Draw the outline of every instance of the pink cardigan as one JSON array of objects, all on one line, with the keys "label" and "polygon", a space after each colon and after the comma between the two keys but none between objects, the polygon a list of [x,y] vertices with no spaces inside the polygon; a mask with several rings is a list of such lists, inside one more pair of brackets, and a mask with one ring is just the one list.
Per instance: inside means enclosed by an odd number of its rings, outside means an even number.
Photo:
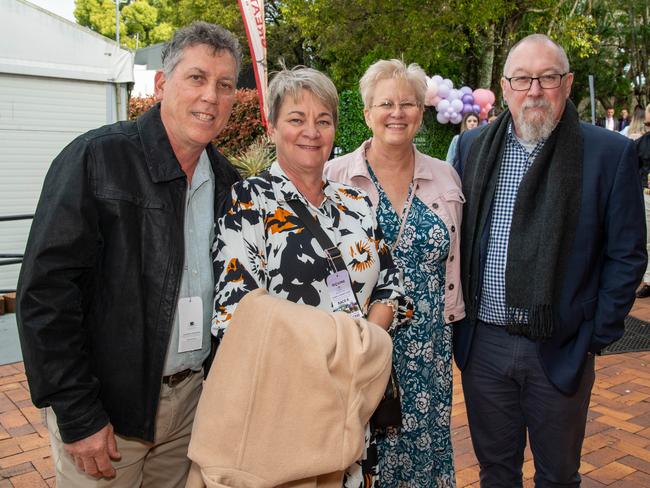
[{"label": "pink cardigan", "polygon": [[[423,154],[414,147],[415,161],[414,180],[416,184],[416,196],[441,218],[448,230],[451,241],[450,250],[446,261],[444,322],[449,323],[462,319],[465,315],[465,310],[460,281],[460,226],[462,218],[462,207],[465,200],[461,190],[461,184],[459,176],[450,164]],[[368,140],[353,152],[330,161],[326,164],[324,172],[328,179],[358,187],[368,194],[373,206],[376,207],[379,199],[378,191],[372,181],[366,165],[365,150],[372,140]]]}]

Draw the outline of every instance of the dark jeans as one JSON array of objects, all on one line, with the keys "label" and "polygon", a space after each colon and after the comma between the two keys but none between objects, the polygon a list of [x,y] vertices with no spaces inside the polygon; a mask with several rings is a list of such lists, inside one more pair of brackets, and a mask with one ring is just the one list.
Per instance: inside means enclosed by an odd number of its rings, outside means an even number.
[{"label": "dark jeans", "polygon": [[580,487],[579,465],[590,397],[595,375],[593,357],[589,357],[578,391],[572,396],[563,395],[548,381],[538,357],[536,343],[524,337],[508,335],[503,328],[479,322],[476,327],[470,360],[462,375],[462,380],[473,446],[480,465],[481,488],[513,488],[522,486],[522,469],[527,429],[534,460],[536,487]]}]

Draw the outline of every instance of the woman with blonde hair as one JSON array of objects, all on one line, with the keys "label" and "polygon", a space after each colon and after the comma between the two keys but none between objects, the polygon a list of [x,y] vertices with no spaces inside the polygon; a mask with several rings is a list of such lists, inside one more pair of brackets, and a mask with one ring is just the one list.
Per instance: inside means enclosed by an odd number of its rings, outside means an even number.
[{"label": "woman with blonde hair", "polygon": [[331,180],[352,184],[368,193],[387,242],[404,279],[405,292],[414,301],[415,311],[411,324],[394,333],[393,361],[397,374],[402,403],[401,425],[387,428],[385,434],[378,438],[379,470],[378,478],[381,487],[413,486],[418,488],[455,486],[450,427],[452,391],[452,323],[464,317],[465,313],[460,283],[459,235],[463,201],[459,177],[451,165],[420,153],[413,144],[413,139],[422,121],[426,82],[424,71],[417,65],[393,59],[376,61],[359,80],[365,119],[372,132],[372,137],[353,152],[329,162],[324,170]]},{"label": "woman with blonde hair", "polygon": [[477,114],[473,113],[468,113],[463,116],[461,123],[460,130],[460,134],[455,135],[450,143],[447,154],[446,159],[448,163],[452,164],[456,154],[456,146],[458,141],[459,135],[466,131],[478,127],[479,123],[479,119]]},{"label": "woman with blonde hair", "polygon": [[637,140],[649,130],[645,127],[646,111],[642,107],[638,106],[634,110],[630,123],[624,135],[633,140]]}]

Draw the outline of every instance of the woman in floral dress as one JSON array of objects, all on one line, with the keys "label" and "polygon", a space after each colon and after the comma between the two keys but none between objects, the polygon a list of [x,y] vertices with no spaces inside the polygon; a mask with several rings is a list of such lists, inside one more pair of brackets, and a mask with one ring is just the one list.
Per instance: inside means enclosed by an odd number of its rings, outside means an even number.
[{"label": "woman in floral dress", "polygon": [[[332,149],[337,119],[338,98],[334,84],[323,74],[308,67],[278,72],[269,86],[269,132],[276,146],[277,160],[265,175],[250,178],[233,186],[231,204],[218,223],[217,238],[214,245],[216,294],[212,332],[218,336],[224,334],[239,302],[245,294],[257,288],[264,288],[272,295],[294,302],[313,306],[328,311],[349,310],[337,307],[328,282],[336,270],[333,261],[295,213],[290,202],[300,201],[339,251],[349,277],[349,281],[362,315],[384,329],[393,328],[409,319],[412,314],[412,305],[404,297],[398,271],[385,244],[367,196],[358,190],[347,185],[328,181],[323,174],[323,167]],[[373,485],[372,466],[358,462],[349,468],[344,479],[345,488],[359,488]]]},{"label": "woman in floral dress", "polygon": [[402,426],[389,429],[378,439],[379,465],[378,481],[381,487],[454,487],[455,479],[450,432],[452,388],[452,323],[464,317],[464,306],[459,278],[459,234],[463,199],[458,176],[450,165],[420,153],[413,144],[413,139],[422,121],[426,81],[423,70],[414,64],[407,66],[400,60],[381,60],[370,66],[360,82],[365,118],[374,135],[354,152],[329,162],[325,171],[330,180],[351,184],[368,192],[386,241],[403,276],[405,292],[415,303],[415,311],[411,325],[395,331],[393,359],[402,395]]}]

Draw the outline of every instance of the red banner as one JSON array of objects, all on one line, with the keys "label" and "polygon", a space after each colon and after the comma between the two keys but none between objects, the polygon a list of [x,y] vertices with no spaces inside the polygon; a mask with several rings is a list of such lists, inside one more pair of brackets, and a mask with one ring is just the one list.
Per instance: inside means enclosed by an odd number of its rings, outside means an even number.
[{"label": "red banner", "polygon": [[264,9],[264,0],[240,0],[238,1],[248,40],[251,57],[253,63],[254,71],[263,123],[266,127],[266,97],[268,81],[267,72],[266,45],[266,35]]}]

